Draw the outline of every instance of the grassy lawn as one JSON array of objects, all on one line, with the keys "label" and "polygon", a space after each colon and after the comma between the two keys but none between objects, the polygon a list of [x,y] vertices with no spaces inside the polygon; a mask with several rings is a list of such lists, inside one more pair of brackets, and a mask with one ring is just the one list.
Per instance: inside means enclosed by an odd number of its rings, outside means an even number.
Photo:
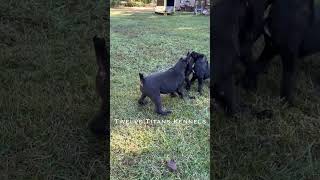
[{"label": "grassy lawn", "polygon": [[87,129],[87,124],[93,117],[99,107],[99,101],[95,91],[96,62],[92,39],[95,34],[102,35],[102,27],[105,22],[101,21],[101,17],[105,12],[104,1],[96,1],[90,2],[82,0],[77,3],[73,1],[24,1],[12,0],[0,3],[0,122],[0,179],[4,180],[23,179],[107,179],[107,163],[104,159],[106,149],[103,142],[97,141]]},{"label": "grassy lawn", "polygon": [[[166,16],[156,15],[151,12],[129,12],[112,9],[111,16],[111,88],[111,179],[209,179],[209,82],[206,82],[203,96],[199,96],[196,90],[196,84],[193,85],[190,94],[196,96],[195,100],[186,99],[185,101],[178,97],[172,98],[168,95],[162,95],[163,104],[165,108],[173,110],[172,114],[166,117],[161,117],[154,113],[154,104],[148,99],[148,105],[139,108],[137,101],[141,94],[139,88],[140,83],[138,73],[148,74],[171,67],[181,56],[186,54],[189,48],[205,54],[209,57],[209,17],[193,16],[189,14],[176,14],[172,16]],[[205,121],[205,124],[159,124],[155,123],[143,124],[126,123],[122,125],[114,120],[126,120],[133,122],[140,120],[167,120],[171,121],[184,119]],[[166,168],[166,162],[171,159],[175,159],[178,169],[174,174]]]},{"label": "grassy lawn", "polygon": [[238,119],[228,119],[217,113],[214,113],[211,125],[213,133],[213,140],[214,172],[216,179],[224,179],[228,180],[243,179],[253,180],[257,179],[292,180],[300,179],[307,180],[313,180],[320,179],[320,76],[319,71],[320,67],[319,54],[307,58],[301,61],[298,74],[297,87],[295,94],[296,101],[294,107],[283,104],[279,98],[280,91],[281,67],[281,63],[279,57],[275,58],[267,74],[262,75],[259,81],[258,89],[257,93],[249,94],[241,91],[243,101],[254,106],[257,110],[270,109],[275,113],[271,119],[258,119],[247,113],[240,114]]},{"label": "grassy lawn", "polygon": [[[88,132],[87,125],[99,108],[99,101],[95,91],[95,76],[97,68],[92,41],[92,36],[103,34],[105,21],[100,18],[104,12],[103,1],[99,3],[81,0],[77,3],[61,1],[22,1],[13,0],[0,4],[0,80],[0,180],[19,179],[106,179],[108,162],[105,161],[105,154],[109,151],[102,142],[98,140]],[[209,179],[209,94],[208,81],[204,87],[204,96],[199,96],[194,83],[189,95],[197,96],[195,100],[175,98],[166,95],[162,95],[164,108],[173,110],[172,114],[166,117],[161,117],[154,113],[154,106],[150,99],[145,107],[139,107],[137,101],[140,96],[138,72],[148,74],[171,67],[176,61],[190,49],[206,54],[209,60],[209,18],[178,13],[173,16],[163,16],[155,15],[151,12],[111,10],[111,128],[111,179]],[[270,119],[257,119],[247,113],[240,114],[239,119],[228,119],[214,112],[211,127],[214,131],[213,139],[214,172],[216,179],[305,179],[316,180],[320,178],[320,93],[319,56],[315,55],[304,60],[300,65],[295,107],[284,106],[278,97],[281,66],[279,60],[274,60],[268,72],[260,78],[258,92],[253,94],[242,93],[242,99],[259,109],[272,109],[275,115]],[[207,124],[161,124],[157,123],[135,124],[136,120],[202,120]],[[178,168],[177,172],[170,172],[166,166],[166,160],[175,159]],[[116,120],[127,120],[132,123],[117,123]]]}]

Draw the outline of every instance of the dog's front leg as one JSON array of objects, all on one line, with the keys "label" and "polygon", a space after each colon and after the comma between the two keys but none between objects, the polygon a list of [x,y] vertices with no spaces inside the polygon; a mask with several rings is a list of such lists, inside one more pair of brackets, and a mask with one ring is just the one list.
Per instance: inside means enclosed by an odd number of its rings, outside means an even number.
[{"label": "dog's front leg", "polygon": [[194,82],[198,77],[194,74],[190,82],[190,84]]},{"label": "dog's front leg", "polygon": [[187,86],[186,84],[186,89],[189,90],[191,89],[191,85],[197,78],[197,77],[194,73],[191,80],[188,79],[188,83],[186,80]]},{"label": "dog's front leg", "polygon": [[141,106],[142,105],[148,104],[143,100],[146,98],[146,95],[144,94],[143,93],[138,101],[138,102]]},{"label": "dog's front leg", "polygon": [[[181,99],[184,99],[184,91],[182,87],[181,87],[177,89],[177,93],[178,93]],[[195,99],[195,97],[193,96],[187,96],[191,99]]]},{"label": "dog's front leg", "polygon": [[198,81],[198,91],[201,96],[202,94],[203,80],[203,78],[200,78],[199,76]]},{"label": "dog's front leg", "polygon": [[185,79],[186,85],[186,89],[189,90],[190,90],[191,86],[191,84],[189,78],[190,77],[186,77]]}]

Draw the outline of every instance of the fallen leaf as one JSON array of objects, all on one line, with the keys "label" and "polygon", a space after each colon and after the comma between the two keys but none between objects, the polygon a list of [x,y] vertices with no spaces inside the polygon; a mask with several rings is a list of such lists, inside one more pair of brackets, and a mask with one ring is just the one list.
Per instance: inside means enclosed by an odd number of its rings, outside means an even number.
[{"label": "fallen leaf", "polygon": [[171,160],[167,162],[167,166],[169,170],[173,172],[177,170],[177,166],[175,161],[173,160]]}]

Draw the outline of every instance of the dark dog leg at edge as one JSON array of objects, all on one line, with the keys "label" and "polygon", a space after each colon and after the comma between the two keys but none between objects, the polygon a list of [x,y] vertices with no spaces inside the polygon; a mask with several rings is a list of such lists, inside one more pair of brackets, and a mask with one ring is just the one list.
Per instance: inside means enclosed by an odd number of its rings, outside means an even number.
[{"label": "dark dog leg at edge", "polygon": [[89,127],[90,129],[95,135],[104,137],[109,134],[107,127],[107,123],[109,123],[108,111],[109,111],[107,103],[107,98],[109,98],[107,94],[107,80],[108,82],[107,71],[108,66],[107,63],[107,56],[106,54],[107,52],[105,39],[94,36],[93,40],[95,51],[98,67],[98,71],[96,77],[96,91],[102,100],[100,109],[99,111],[93,120],[89,123]]}]

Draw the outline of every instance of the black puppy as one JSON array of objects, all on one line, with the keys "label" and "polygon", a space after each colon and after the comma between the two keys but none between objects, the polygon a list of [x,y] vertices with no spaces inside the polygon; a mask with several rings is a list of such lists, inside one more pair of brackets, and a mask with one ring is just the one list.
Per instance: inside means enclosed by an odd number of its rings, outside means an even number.
[{"label": "black puppy", "polygon": [[165,111],[162,109],[161,98],[160,94],[169,94],[167,93],[173,94],[177,92],[181,98],[185,98],[182,91],[185,78],[185,73],[188,62],[188,57],[184,57],[179,59],[179,61],[171,68],[166,71],[162,72],[154,73],[146,77],[144,77],[142,73],[139,73],[141,85],[140,83],[140,90],[142,94],[138,102],[141,106],[145,104],[144,100],[147,96],[154,102],[155,106],[155,110],[158,114],[162,115],[166,115],[172,112],[169,110]]},{"label": "black puppy", "polygon": [[[186,85],[187,83],[186,89],[188,89],[189,90],[191,86],[191,83],[195,81],[197,78],[198,82],[198,91],[202,96],[202,91],[203,81],[209,78],[210,76],[210,70],[208,62],[206,56],[203,54],[198,53],[193,51],[190,55],[192,58],[193,59],[189,61],[194,63],[194,66],[192,67],[193,75],[191,80],[191,82],[187,76],[186,81]],[[192,66],[191,62],[190,65]]]}]

